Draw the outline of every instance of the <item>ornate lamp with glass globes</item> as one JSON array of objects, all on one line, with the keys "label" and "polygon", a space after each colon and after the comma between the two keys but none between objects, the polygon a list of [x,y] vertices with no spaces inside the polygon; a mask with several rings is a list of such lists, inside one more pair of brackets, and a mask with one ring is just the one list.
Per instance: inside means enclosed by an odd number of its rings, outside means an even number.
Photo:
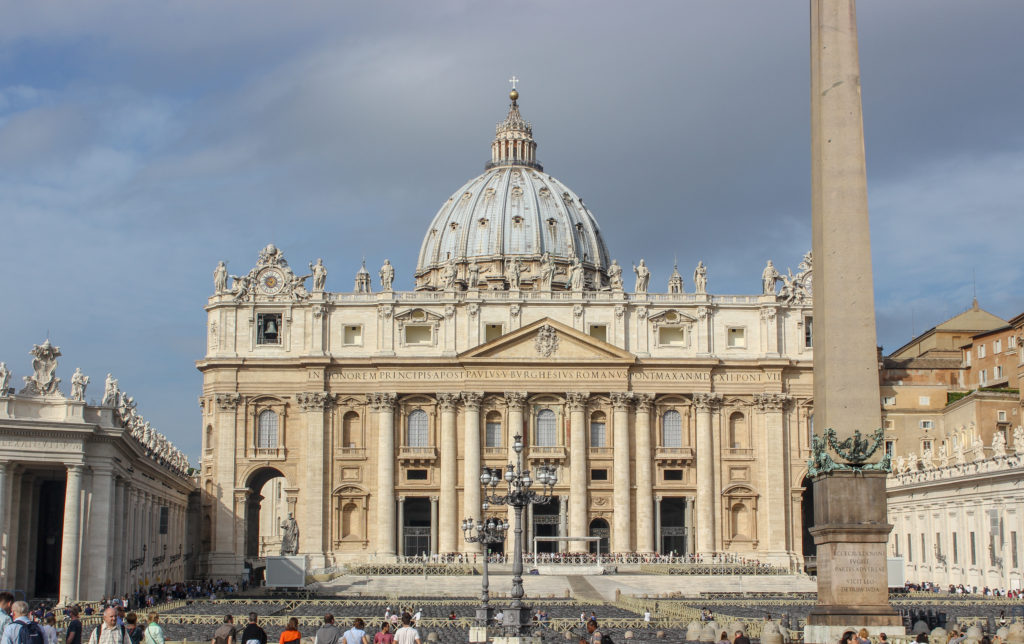
[{"label": "ornate lamp with glass globes", "polygon": [[[529,470],[523,467],[523,447],[522,436],[517,434],[514,438],[513,449],[516,454],[516,464],[508,463],[503,471],[497,468],[484,468],[480,478],[485,501],[497,505],[506,505],[514,508],[513,584],[511,596],[512,601],[508,609],[504,611],[504,624],[506,635],[510,637],[526,636],[531,623],[531,612],[522,602],[524,594],[522,578],[523,566],[522,547],[523,509],[532,504],[544,504],[552,501],[554,488],[557,482],[557,473],[554,466],[539,465],[536,469],[536,479],[532,478]],[[504,494],[498,494],[497,486],[503,479],[507,487]],[[536,482],[541,486],[540,492],[531,489]]]},{"label": "ornate lamp with glass globes", "polygon": [[[509,526],[507,521],[496,520],[492,518],[474,522],[472,518],[466,518],[461,525],[467,543],[483,543],[483,571],[481,601],[481,605],[477,610],[476,616],[479,626],[485,627],[489,625],[492,615],[492,610],[489,605],[489,588],[488,565],[489,545],[504,542]],[[490,504],[483,502],[481,511],[486,512]]]}]

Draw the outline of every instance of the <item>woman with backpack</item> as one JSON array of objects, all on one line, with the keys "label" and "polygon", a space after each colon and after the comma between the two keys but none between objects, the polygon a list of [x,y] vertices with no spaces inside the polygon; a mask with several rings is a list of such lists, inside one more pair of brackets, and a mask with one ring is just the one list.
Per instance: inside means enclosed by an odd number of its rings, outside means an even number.
[{"label": "woman with backpack", "polygon": [[148,624],[144,632],[143,637],[144,644],[165,644],[165,637],[162,627],[158,624],[159,615],[155,611],[148,614]]}]

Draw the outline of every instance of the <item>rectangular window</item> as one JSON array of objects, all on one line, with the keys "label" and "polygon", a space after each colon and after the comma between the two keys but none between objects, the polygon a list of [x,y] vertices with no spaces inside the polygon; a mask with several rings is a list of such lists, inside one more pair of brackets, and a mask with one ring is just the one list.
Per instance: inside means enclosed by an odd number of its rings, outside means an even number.
[{"label": "rectangular window", "polygon": [[966,350],[968,351],[965,351],[965,363],[967,367],[971,366],[972,362],[972,354],[970,350]]},{"label": "rectangular window", "polygon": [[664,470],[664,481],[683,481],[683,470],[679,469],[673,469],[671,470]]},{"label": "rectangular window", "polygon": [[485,342],[490,342],[502,336],[503,334],[503,324],[485,324]]},{"label": "rectangular window", "polygon": [[425,345],[432,345],[432,325],[405,325],[405,344],[410,346]]},{"label": "rectangular window", "polygon": [[487,422],[486,425],[485,447],[501,447],[502,439],[502,426],[501,422]]},{"label": "rectangular window", "polygon": [[912,535],[908,533],[907,536],[907,561],[912,563],[913,559],[912,540]]},{"label": "rectangular window", "polygon": [[276,345],[281,344],[281,333],[282,315],[279,313],[257,313],[257,345]]},{"label": "rectangular window", "polygon": [[1012,568],[1016,569],[1019,568],[1018,541],[1017,536],[1017,531],[1011,531],[1011,562]]},{"label": "rectangular window", "polygon": [[985,344],[979,344],[977,348],[977,357],[980,358],[984,358],[986,355],[986,349]]},{"label": "rectangular window", "polygon": [[423,481],[427,480],[428,476],[428,471],[425,469],[411,469],[407,471],[407,480],[413,481],[414,480]]},{"label": "rectangular window", "polygon": [[998,421],[1001,422],[1005,422],[1007,419],[1007,414],[1005,410],[1001,410],[997,412]]},{"label": "rectangular window", "polygon": [[927,553],[925,536],[922,532],[921,537],[921,560],[924,564],[927,560]]},{"label": "rectangular window", "polygon": [[599,325],[595,324],[590,326],[589,331],[589,335],[594,338],[603,342],[607,342],[607,325]]},{"label": "rectangular window", "polygon": [[813,317],[806,317],[804,320],[804,348],[812,348],[813,344]]},{"label": "rectangular window", "polygon": [[591,481],[608,481],[608,469],[591,469]]},{"label": "rectangular window", "polygon": [[162,506],[160,509],[159,530],[159,534],[164,535],[168,534],[169,512],[169,506]]},{"label": "rectangular window", "polygon": [[969,536],[970,546],[970,562],[971,566],[977,566],[976,555],[976,541],[974,532],[970,532]]},{"label": "rectangular window", "polygon": [[1002,344],[1001,339],[998,339],[994,340],[994,353],[997,354],[1001,352],[1002,350]]},{"label": "rectangular window", "polygon": [[1003,368],[1000,364],[994,367],[994,372],[993,377],[997,380],[1003,378]]},{"label": "rectangular window", "polygon": [[953,564],[958,564],[958,536],[956,532],[952,532],[952,550]]},{"label": "rectangular window", "polygon": [[883,397],[882,402],[883,406],[892,406],[896,404],[896,396],[887,396]]},{"label": "rectangular window", "polygon": [[735,327],[731,327],[727,329],[727,346],[731,348],[746,348],[745,328]]},{"label": "rectangular window", "polygon": [[590,427],[590,446],[598,448],[606,446],[606,426],[604,422],[591,422]]},{"label": "rectangular window", "polygon": [[894,441],[892,440],[886,440],[884,446],[885,444],[884,450],[885,448],[885,454],[891,457],[893,453]]},{"label": "rectangular window", "polygon": [[987,382],[988,378],[987,373],[987,369],[982,369],[979,374],[979,381],[980,385],[984,386]]},{"label": "rectangular window", "polygon": [[676,346],[678,347],[685,346],[685,333],[683,328],[679,327],[659,327],[658,343],[662,346]]},{"label": "rectangular window", "polygon": [[553,447],[557,444],[556,439],[557,435],[556,426],[556,416],[553,410],[545,409],[538,412],[536,419],[537,425],[537,441],[536,443],[538,447]]},{"label": "rectangular window", "polygon": [[348,346],[355,346],[362,345],[362,325],[345,325],[343,328],[343,345]]},{"label": "rectangular window", "polygon": [[1017,343],[1016,340],[1016,336],[1010,335],[1008,339],[1007,345],[1008,349],[1016,347]]},{"label": "rectangular window", "polygon": [[919,405],[923,406],[927,406],[930,405],[930,396],[919,396]]},{"label": "rectangular window", "polygon": [[919,428],[924,429],[933,429],[933,420],[920,420],[919,423]]},{"label": "rectangular window", "polygon": [[933,449],[933,442],[930,440],[923,440],[922,443],[922,452]]}]

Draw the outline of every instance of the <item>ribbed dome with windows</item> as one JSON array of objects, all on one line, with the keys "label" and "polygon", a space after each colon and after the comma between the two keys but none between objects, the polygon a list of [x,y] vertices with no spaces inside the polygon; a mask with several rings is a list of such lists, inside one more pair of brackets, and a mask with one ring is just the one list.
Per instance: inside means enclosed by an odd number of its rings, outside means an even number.
[{"label": "ribbed dome with windows", "polygon": [[584,270],[585,288],[591,290],[607,288],[606,270],[610,259],[596,220],[577,195],[560,181],[545,173],[536,159],[536,148],[531,125],[523,119],[519,111],[517,90],[512,89],[510,109],[505,120],[497,125],[491,158],[483,174],[467,182],[446,201],[433,220],[421,247],[416,273],[417,290],[511,289],[536,290],[569,288],[570,266],[578,259]]}]

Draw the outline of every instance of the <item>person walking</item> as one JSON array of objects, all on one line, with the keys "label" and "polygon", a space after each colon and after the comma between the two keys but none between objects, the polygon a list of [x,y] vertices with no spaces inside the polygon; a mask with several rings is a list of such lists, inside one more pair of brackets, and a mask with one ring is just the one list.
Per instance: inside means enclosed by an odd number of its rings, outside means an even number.
[{"label": "person walking", "polygon": [[55,615],[51,612],[45,614],[43,625],[42,627],[45,635],[46,644],[58,644],[58,638]]},{"label": "person walking", "polygon": [[5,591],[0,593],[0,636],[2,636],[5,631],[7,626],[11,624],[13,620],[11,613],[12,613],[12,606],[14,602],[14,598],[12,593]]},{"label": "person walking", "polygon": [[242,633],[240,640],[240,644],[267,644],[267,636],[265,631],[257,623],[258,617],[255,612],[250,612],[248,618],[248,623]]},{"label": "person walking", "polygon": [[279,640],[279,644],[287,644],[301,640],[301,634],[298,628],[298,622],[297,618],[293,617],[289,619],[286,627],[282,633]]},{"label": "person walking", "polygon": [[333,614],[327,613],[324,617],[324,624],[316,633],[314,639],[314,644],[337,644],[342,634],[339,628],[336,626]]},{"label": "person walking", "polygon": [[353,620],[353,627],[344,633],[345,644],[370,644],[369,638],[365,632],[364,627],[365,626],[364,622],[360,617]]},{"label": "person walking", "polygon": [[103,611],[101,624],[92,631],[89,640],[89,644],[131,644],[124,626],[117,626],[117,612],[115,608],[109,607]]},{"label": "person walking", "polygon": [[730,640],[726,631],[721,631],[720,638],[717,644],[731,644]]},{"label": "person walking", "polygon": [[398,629],[394,635],[394,639],[397,644],[422,644],[417,630],[411,626],[411,616],[406,612],[402,617],[402,627]]},{"label": "person walking", "polygon": [[138,623],[138,616],[134,611],[127,614],[124,619],[125,629],[131,641],[131,644],[139,644],[142,642],[144,629]]},{"label": "person walking", "polygon": [[143,640],[143,644],[165,644],[165,636],[162,628],[158,622],[160,616],[155,611],[148,614],[148,624],[144,632]]},{"label": "person walking", "polygon": [[391,633],[390,624],[387,620],[381,623],[380,631],[374,635],[374,644],[392,644],[394,640],[394,635]]},{"label": "person walking", "polygon": [[12,619],[5,627],[0,638],[0,644],[45,644],[45,636],[41,627],[29,618],[29,607],[26,601],[15,601],[8,604]]},{"label": "person walking", "polygon": [[229,614],[224,617],[223,622],[215,631],[210,644],[236,644],[235,639],[235,630],[233,616]]}]

